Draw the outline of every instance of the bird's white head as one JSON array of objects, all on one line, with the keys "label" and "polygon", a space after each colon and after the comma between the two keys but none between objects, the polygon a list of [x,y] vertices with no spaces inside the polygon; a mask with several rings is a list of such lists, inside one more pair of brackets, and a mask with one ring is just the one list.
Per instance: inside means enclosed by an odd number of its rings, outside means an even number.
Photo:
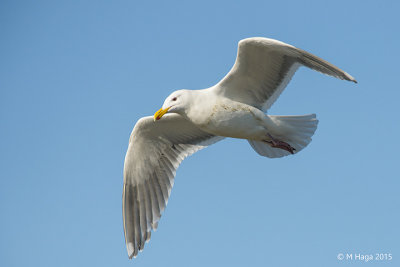
[{"label": "bird's white head", "polygon": [[183,115],[183,114],[190,102],[190,90],[178,90],[169,95],[165,100],[163,105],[162,108],[157,111],[154,115],[154,121],[161,119],[166,113],[177,113]]}]

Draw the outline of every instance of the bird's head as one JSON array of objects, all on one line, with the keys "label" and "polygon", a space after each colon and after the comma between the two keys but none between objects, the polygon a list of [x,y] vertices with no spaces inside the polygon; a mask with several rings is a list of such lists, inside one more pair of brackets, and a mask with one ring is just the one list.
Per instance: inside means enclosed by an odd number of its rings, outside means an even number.
[{"label": "bird's head", "polygon": [[176,113],[181,114],[185,111],[190,99],[189,95],[190,95],[189,90],[178,90],[169,95],[165,100],[163,105],[162,108],[157,111],[154,115],[154,121],[161,119],[166,113]]}]

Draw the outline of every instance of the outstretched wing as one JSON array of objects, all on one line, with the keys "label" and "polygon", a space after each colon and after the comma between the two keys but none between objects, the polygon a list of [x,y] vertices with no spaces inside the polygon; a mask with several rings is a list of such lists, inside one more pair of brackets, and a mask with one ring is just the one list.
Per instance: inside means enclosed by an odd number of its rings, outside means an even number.
[{"label": "outstretched wing", "polygon": [[242,40],[239,43],[236,61],[230,72],[215,86],[217,93],[233,100],[251,105],[265,111],[274,103],[286,86],[298,68],[302,65],[331,76],[341,79],[356,82],[354,78],[340,69],[326,61],[305,51],[285,43],[272,39],[255,37]]},{"label": "outstretched wing", "polygon": [[213,135],[202,131],[190,122],[185,119],[181,116],[176,114],[166,114],[161,121],[154,122],[152,117],[145,117],[140,119],[136,124],[132,132],[124,164],[123,207],[123,219],[125,238],[129,258],[135,257],[139,251],[143,249],[145,241],[150,240],[151,230],[156,228],[161,215],[167,204],[171,189],[173,185],[176,170],[181,162],[184,158],[205,147],[223,139],[223,137]]}]

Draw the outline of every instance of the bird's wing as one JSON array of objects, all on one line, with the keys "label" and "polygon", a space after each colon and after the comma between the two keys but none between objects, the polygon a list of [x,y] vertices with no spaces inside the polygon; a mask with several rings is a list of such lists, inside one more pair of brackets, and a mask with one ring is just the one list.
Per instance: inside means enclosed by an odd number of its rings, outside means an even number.
[{"label": "bird's wing", "polygon": [[123,207],[123,220],[125,237],[128,254],[130,258],[137,255],[138,251],[142,250],[145,242],[150,240],[151,230],[156,228],[162,213],[167,204],[171,189],[173,185],[176,170],[183,159],[197,151],[223,139],[223,137],[213,135],[202,131],[190,122],[185,119],[181,116],[176,114],[166,114],[161,121],[154,122],[152,117],[145,117],[140,119],[136,124],[132,132],[124,164]]},{"label": "bird's wing", "polygon": [[241,40],[238,45],[238,51],[236,60],[234,65],[228,74],[214,87],[217,93],[233,100],[251,105],[265,111],[274,103],[289,82],[299,66],[303,65],[320,72],[341,79],[357,82],[352,76],[326,61],[305,51],[285,43],[272,39],[255,37]]}]

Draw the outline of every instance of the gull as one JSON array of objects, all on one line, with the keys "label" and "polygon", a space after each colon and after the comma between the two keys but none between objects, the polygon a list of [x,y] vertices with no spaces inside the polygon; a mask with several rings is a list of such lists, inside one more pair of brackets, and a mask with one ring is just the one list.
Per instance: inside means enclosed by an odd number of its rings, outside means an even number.
[{"label": "gull", "polygon": [[358,83],[353,77],[325,60],[293,46],[273,39],[255,37],[241,40],[238,45],[237,58],[231,70],[220,82],[210,88],[199,90],[177,90],[167,97],[161,109],[152,116],[144,117],[138,120],[131,134],[124,164],[123,201],[123,222],[126,245],[129,258],[136,257],[150,239],[152,229],[156,230],[162,213],[166,207],[174,181],[176,170],[184,158],[227,137],[245,139],[259,155],[271,158],[277,158],[298,153],[309,144],[318,124],[315,114],[291,116],[279,116],[267,115],[266,112],[277,99],[299,67],[304,66],[337,78]]}]

